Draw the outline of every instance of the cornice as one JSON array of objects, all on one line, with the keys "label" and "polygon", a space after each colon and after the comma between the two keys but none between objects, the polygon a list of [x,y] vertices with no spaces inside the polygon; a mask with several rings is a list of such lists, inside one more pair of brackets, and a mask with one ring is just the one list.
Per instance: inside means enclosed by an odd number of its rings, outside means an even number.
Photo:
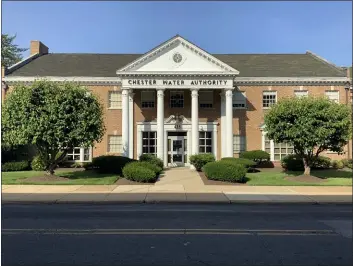
[{"label": "cornice", "polygon": [[121,81],[119,78],[109,77],[54,77],[50,76],[42,77],[30,77],[12,76],[8,76],[3,78],[3,79],[7,84],[18,83],[31,83],[38,80],[47,80],[55,82],[74,82],[86,85],[121,85]]},{"label": "cornice", "polygon": [[239,77],[234,79],[234,86],[241,85],[294,85],[292,84],[301,85],[344,85],[348,82],[350,82],[348,78],[344,77]]}]

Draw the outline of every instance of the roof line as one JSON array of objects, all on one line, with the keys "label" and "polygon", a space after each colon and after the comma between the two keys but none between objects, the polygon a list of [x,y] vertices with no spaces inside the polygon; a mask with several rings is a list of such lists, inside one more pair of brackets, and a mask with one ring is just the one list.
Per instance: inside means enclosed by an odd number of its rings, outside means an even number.
[{"label": "roof line", "polygon": [[31,55],[28,57],[18,62],[11,66],[6,69],[6,73],[5,73],[6,75],[10,74],[19,68],[27,64],[31,61],[35,59],[41,55],[38,53],[35,54]]},{"label": "roof line", "polygon": [[344,74],[342,70],[343,69],[339,67],[333,63],[322,57],[308,50],[307,52],[306,50],[306,54],[311,55],[313,58],[326,64],[337,71],[338,72],[342,74]]}]

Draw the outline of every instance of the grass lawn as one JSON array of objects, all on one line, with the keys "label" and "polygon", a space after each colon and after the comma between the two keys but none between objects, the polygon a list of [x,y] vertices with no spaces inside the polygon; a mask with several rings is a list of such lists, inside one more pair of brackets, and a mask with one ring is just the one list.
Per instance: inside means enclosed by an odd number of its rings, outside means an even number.
[{"label": "grass lawn", "polygon": [[65,181],[33,182],[24,182],[23,180],[29,177],[43,176],[46,172],[36,171],[31,171],[9,172],[2,172],[2,185],[17,184],[37,184],[60,185],[108,185],[113,184],[117,181],[119,177],[115,175],[109,174],[100,174],[93,171],[59,171],[54,172],[58,176],[69,178],[70,180]]},{"label": "grass lawn", "polygon": [[286,186],[290,185],[309,186],[313,185],[316,186],[352,186],[352,169],[338,170],[333,169],[323,170],[312,170],[310,175],[325,179],[328,181],[321,183],[316,183],[300,182],[290,181],[283,178],[289,176],[295,176],[302,175],[304,172],[283,172],[279,169],[277,172],[276,170],[270,171],[264,171],[256,173],[247,173],[246,177],[249,179],[246,184],[254,186],[262,185],[275,186]]}]

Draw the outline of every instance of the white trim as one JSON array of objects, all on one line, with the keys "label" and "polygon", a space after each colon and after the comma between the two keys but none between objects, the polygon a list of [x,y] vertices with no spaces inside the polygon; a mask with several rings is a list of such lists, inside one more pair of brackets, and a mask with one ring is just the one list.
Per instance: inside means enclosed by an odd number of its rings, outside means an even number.
[{"label": "white trim", "polygon": [[223,90],[220,94],[221,100],[221,158],[224,157],[226,157],[226,126],[227,128],[226,122],[226,118],[225,99],[225,93]]},{"label": "white trim", "polygon": [[133,124],[134,118],[133,119],[134,113],[134,94],[135,93],[131,92],[129,94],[129,158],[133,159],[134,150],[133,143],[133,139],[134,133],[133,135],[134,126],[134,122]]},{"label": "white trim", "polygon": [[345,83],[350,80],[346,77],[238,77],[234,79],[234,85],[240,85],[261,84],[265,85],[273,84],[271,85],[282,84],[302,84],[307,85],[314,84],[312,85],[323,84],[329,84],[333,83],[338,84],[345,84]]},{"label": "white trim", "polygon": [[201,57],[205,58],[207,60],[225,70],[223,72],[230,72],[234,75],[238,75],[239,71],[235,69],[213,56],[205,51],[194,45],[185,39],[180,36],[176,35],[176,36],[167,41],[161,45],[154,48],[139,58],[135,60],[123,67],[117,70],[116,74],[123,74],[120,72],[126,72],[131,69],[143,63],[148,59],[156,56],[171,46],[180,43],[186,48],[194,52]]},{"label": "white trim", "polygon": [[57,82],[75,82],[91,84],[95,85],[99,84],[106,85],[106,84],[113,85],[121,85],[121,80],[117,77],[81,77],[77,76],[69,77],[47,76],[29,76],[31,77],[23,76],[6,76],[2,79],[6,82],[33,82],[37,80],[47,80]]},{"label": "white trim", "polygon": [[38,53],[31,55],[28,57],[27,57],[11,66],[6,69],[6,74],[9,73],[9,74],[13,71],[14,71],[20,67],[21,67],[34,59],[40,56],[40,54]]}]

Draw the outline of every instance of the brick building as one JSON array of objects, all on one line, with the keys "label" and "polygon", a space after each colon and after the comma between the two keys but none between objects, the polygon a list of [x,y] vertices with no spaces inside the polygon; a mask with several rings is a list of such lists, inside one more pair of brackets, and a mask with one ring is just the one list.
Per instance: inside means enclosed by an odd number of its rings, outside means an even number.
[{"label": "brick building", "polygon": [[[218,158],[236,156],[242,151],[260,149],[270,152],[272,161],[278,161],[284,156],[293,152],[293,147],[284,143],[275,143],[267,138],[263,122],[264,114],[269,107],[283,97],[294,96],[300,97],[325,95],[335,101],[345,104],[351,104],[347,71],[310,52],[303,54],[210,54],[194,44],[177,35],[144,54],[75,54],[49,53],[48,47],[38,41],[31,41],[30,57],[3,71],[3,97],[8,93],[15,82],[29,83],[38,78],[44,78],[59,82],[66,81],[74,81],[86,86],[101,99],[104,109],[105,122],[107,130],[102,142],[88,149],[78,147],[69,152],[69,158],[78,161],[89,161],[93,157],[106,154],[122,154],[136,159],[141,153],[152,153],[163,159],[166,166],[189,165],[188,156],[196,153],[211,152]],[[333,158],[351,158],[351,145],[346,145],[344,155],[326,152],[326,156]]]}]

